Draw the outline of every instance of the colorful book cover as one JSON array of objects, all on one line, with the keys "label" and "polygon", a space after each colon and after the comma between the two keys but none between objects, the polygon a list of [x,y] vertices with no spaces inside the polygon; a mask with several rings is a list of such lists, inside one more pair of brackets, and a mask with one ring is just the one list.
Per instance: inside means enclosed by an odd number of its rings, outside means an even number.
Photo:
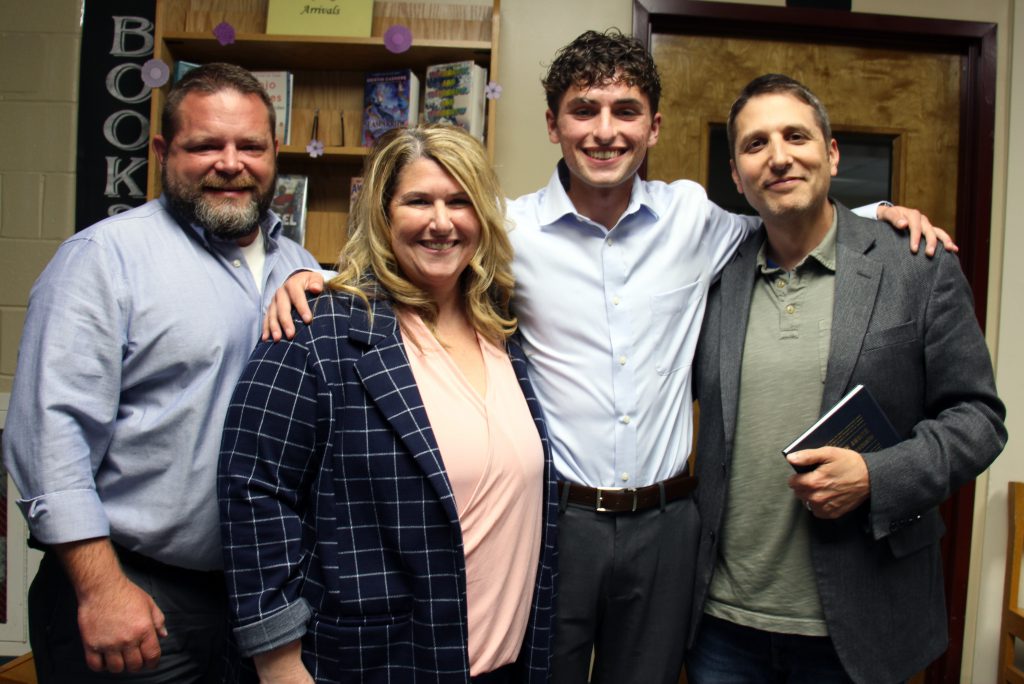
[{"label": "colorful book cover", "polygon": [[306,223],[306,208],[308,188],[308,177],[304,175],[282,174],[277,177],[277,186],[275,196],[271,203],[271,208],[278,216],[282,223],[282,235],[304,246]]},{"label": "colorful book cover", "polygon": [[373,14],[373,0],[268,0],[266,34],[296,35],[370,37]]},{"label": "colorful book cover", "polygon": [[470,60],[429,66],[426,71],[424,106],[424,118],[427,123],[448,123],[461,126],[478,139],[483,140],[485,119],[485,88],[487,80],[487,70]]},{"label": "colorful book cover", "polygon": [[417,123],[419,106],[419,80],[410,69],[368,73],[365,80],[364,103],[362,134],[362,146],[371,147],[379,137],[392,128],[413,126]]},{"label": "colorful book cover", "polygon": [[291,117],[293,82],[293,73],[286,71],[252,71],[253,75],[260,83],[270,98],[274,106],[277,122],[276,135],[280,145],[288,145],[291,141]]}]

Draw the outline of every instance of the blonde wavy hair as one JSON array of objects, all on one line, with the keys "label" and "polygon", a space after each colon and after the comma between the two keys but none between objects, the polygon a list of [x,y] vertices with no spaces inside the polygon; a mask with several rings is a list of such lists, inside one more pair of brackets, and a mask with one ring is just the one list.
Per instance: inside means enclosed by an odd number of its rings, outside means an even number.
[{"label": "blonde wavy hair", "polygon": [[431,330],[435,331],[438,312],[436,303],[428,293],[411,282],[401,270],[392,248],[389,209],[401,172],[411,163],[422,158],[434,161],[453,177],[469,196],[481,225],[479,245],[460,279],[467,317],[477,333],[500,345],[516,330],[517,322],[509,309],[514,283],[511,267],[513,252],[507,233],[504,200],[496,177],[479,142],[461,128],[448,125],[424,125],[419,127],[395,129],[378,140],[364,163],[363,182],[349,214],[349,237],[339,257],[338,275],[326,284],[332,290],[348,292],[363,299],[369,308],[369,299],[386,298],[419,314]]}]

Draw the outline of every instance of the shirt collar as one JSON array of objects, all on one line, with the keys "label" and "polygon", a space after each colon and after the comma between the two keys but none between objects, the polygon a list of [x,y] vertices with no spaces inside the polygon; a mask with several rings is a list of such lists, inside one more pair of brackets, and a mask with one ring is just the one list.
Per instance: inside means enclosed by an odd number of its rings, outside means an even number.
[{"label": "shirt collar", "polygon": [[[551,226],[567,216],[590,220],[578,213],[567,193],[566,186],[569,181],[570,173],[563,158],[558,163],[543,193],[539,208],[539,216],[542,226]],[[638,175],[634,175],[629,202],[625,211],[617,223],[643,209],[647,211],[656,219],[658,218],[650,192]]]},{"label": "shirt collar", "polygon": [[[819,244],[803,259],[792,269],[795,271],[803,267],[809,259],[813,259],[829,271],[834,273],[836,269],[836,240],[838,217],[838,213],[833,204],[833,217],[828,231]],[[771,261],[768,255],[768,241],[764,240],[757,255],[757,268],[760,273],[770,273],[782,270],[778,265]]]}]

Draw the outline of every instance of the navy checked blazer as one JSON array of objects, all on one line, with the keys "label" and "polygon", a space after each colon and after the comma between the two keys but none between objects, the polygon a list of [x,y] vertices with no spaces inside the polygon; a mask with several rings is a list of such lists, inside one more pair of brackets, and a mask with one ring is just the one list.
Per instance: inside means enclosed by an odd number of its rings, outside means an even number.
[{"label": "navy checked blazer", "polygon": [[[314,320],[309,327],[297,322],[298,335],[291,342],[263,343],[256,347],[235,391],[225,422],[218,482],[224,562],[239,659],[232,663],[235,680],[255,675],[250,662],[241,658],[302,638],[303,661],[316,682],[469,682],[465,561],[461,531],[452,489],[410,368],[392,308],[386,301],[372,301],[372,320],[363,301],[345,293],[327,293],[313,300]],[[553,471],[545,424],[529,381],[523,352],[511,341],[508,353],[545,448],[545,488],[541,551],[529,622],[519,659],[522,683],[548,681],[556,569],[555,530],[557,511]]]}]

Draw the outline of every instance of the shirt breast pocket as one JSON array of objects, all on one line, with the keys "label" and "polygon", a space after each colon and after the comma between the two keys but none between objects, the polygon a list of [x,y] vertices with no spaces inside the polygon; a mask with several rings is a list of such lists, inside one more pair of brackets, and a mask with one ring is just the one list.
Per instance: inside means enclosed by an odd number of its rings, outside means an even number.
[{"label": "shirt breast pocket", "polygon": [[698,280],[683,287],[651,296],[650,300],[652,325],[650,332],[654,337],[653,343],[654,347],[655,368],[659,375],[667,375],[680,369],[691,365],[700,326],[694,321],[701,313],[700,305],[704,291],[702,281]]}]

